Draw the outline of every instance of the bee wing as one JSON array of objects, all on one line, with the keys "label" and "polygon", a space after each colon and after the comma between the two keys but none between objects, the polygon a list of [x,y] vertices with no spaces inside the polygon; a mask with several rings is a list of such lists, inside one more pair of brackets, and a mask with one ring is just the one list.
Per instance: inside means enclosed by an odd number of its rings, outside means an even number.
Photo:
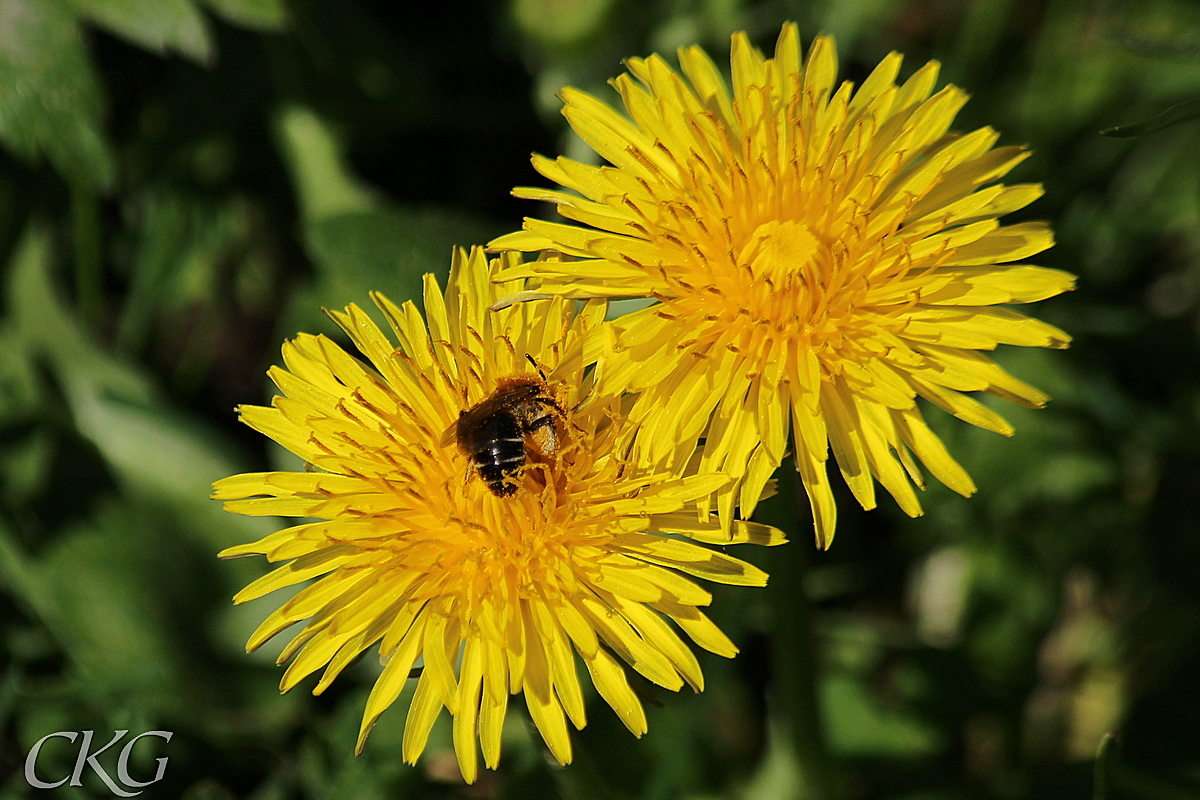
[{"label": "bee wing", "polygon": [[[485,400],[466,410],[461,411],[459,417],[444,433],[441,440],[442,446],[447,446],[459,437],[460,432],[469,431],[486,418],[499,411],[509,409],[541,393],[542,389],[541,385],[535,383],[531,384],[524,381],[516,381],[508,385],[503,384]],[[459,438],[459,447],[463,447],[463,442]]]},{"label": "bee wing", "polygon": [[454,443],[457,437],[457,432],[459,423],[457,420],[451,423],[449,427],[443,432],[439,442],[441,447],[446,447]]}]

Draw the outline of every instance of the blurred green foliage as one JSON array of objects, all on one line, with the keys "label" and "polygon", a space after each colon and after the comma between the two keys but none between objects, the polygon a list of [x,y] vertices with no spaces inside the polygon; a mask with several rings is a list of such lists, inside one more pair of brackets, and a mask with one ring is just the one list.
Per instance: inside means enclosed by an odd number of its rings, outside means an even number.
[{"label": "blurred green foliage", "polygon": [[[818,784],[796,753],[824,743],[833,794],[847,800],[997,798],[1200,799],[1200,139],[1200,123],[1176,110],[1169,126],[1140,124],[1200,99],[1200,8],[1185,0],[763,0],[511,0],[505,3],[402,4],[363,0],[0,0],[0,797],[34,797],[21,772],[30,745],[53,730],[172,730],[165,779],[144,791],[148,798],[762,798],[814,798]],[[704,694],[673,696],[639,684],[650,702],[650,734],[637,742],[600,705],[576,740],[577,764],[551,768],[519,712],[509,718],[502,769],[469,788],[459,783],[444,719],[418,768],[399,762],[404,700],[378,725],[362,757],[351,756],[358,718],[377,667],[368,657],[321,696],[276,694],[275,651],[244,655],[242,643],[278,598],[232,608],[228,599],[265,565],[215,561],[216,550],[269,533],[275,521],[227,516],[206,496],[212,479],[290,462],[233,420],[232,405],[269,397],[264,374],[284,336],[332,329],[318,309],[362,300],[375,288],[400,301],[414,295],[422,272],[446,273],[450,246],[481,243],[540,210],[508,197],[512,185],[540,182],[527,162],[530,150],[589,157],[559,118],[555,92],[567,82],[606,96],[621,58],[701,42],[721,63],[731,31],[745,29],[768,50],[783,20],[836,35],[845,77],[859,80],[892,48],[907,54],[907,69],[937,57],[947,78],[974,93],[958,127],[993,126],[1036,151],[1016,179],[1044,181],[1048,195],[1019,216],[1052,219],[1060,242],[1040,263],[1080,274],[1079,290],[1037,311],[1077,337],[1069,352],[1001,352],[1005,365],[1056,397],[1048,410],[1001,409],[1019,428],[1010,441],[929,415],[981,489],[968,501],[933,485],[924,518],[910,521],[893,508],[857,513],[847,492],[833,550],[808,553],[806,512],[787,473],[760,516],[793,532],[796,544],[758,557],[774,576],[766,592],[716,588],[715,618],[743,649],[735,662],[701,657],[709,682]],[[67,774],[76,751],[48,746],[38,767],[45,776]],[[111,797],[93,775],[62,797]],[[825,724],[813,731],[795,723],[802,704],[813,702]],[[1101,138],[1099,130],[1133,125],[1134,139]],[[1107,733],[1121,734],[1093,763]]]}]

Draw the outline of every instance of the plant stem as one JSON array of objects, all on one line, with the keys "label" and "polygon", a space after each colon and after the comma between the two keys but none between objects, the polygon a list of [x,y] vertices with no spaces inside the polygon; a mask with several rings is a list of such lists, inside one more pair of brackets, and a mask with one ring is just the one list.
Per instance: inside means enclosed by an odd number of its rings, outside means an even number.
[{"label": "plant stem", "polygon": [[[818,671],[813,609],[804,589],[804,577],[812,560],[809,537],[800,536],[781,555],[771,572],[769,590],[773,592],[773,606],[779,615],[774,636],[773,664],[775,679],[775,695],[789,728],[794,754],[805,785],[805,795],[813,800],[836,800],[839,796],[827,747],[824,722],[818,691]],[[794,487],[798,508],[805,496],[797,478]],[[803,512],[798,515],[801,520],[808,516],[807,508]]]}]

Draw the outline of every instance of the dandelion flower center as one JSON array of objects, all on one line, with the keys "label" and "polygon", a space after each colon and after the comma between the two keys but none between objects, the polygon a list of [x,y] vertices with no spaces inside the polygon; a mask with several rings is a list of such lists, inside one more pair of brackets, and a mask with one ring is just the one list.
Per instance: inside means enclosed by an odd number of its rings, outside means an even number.
[{"label": "dandelion flower center", "polygon": [[[824,248],[806,225],[789,220],[781,221],[771,220],[755,228],[736,260],[751,282],[764,281],[769,289],[786,294],[787,308],[795,308],[797,303],[803,301],[803,293],[810,283],[816,283],[819,258]],[[769,317],[777,325],[779,320]],[[732,286],[726,292],[732,294]]]}]

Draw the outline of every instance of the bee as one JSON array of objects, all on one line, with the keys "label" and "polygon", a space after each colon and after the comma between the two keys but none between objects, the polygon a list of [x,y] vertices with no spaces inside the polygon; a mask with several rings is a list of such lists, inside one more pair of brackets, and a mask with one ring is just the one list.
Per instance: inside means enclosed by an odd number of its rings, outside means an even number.
[{"label": "bee", "polygon": [[552,457],[562,446],[565,433],[566,414],[555,398],[544,374],[533,359],[526,355],[538,372],[538,377],[516,376],[502,379],[494,393],[469,409],[461,412],[458,420],[447,433],[447,439],[452,432],[459,448],[471,460],[471,470],[479,475],[492,493],[500,498],[515,494],[529,455],[542,459]]}]

